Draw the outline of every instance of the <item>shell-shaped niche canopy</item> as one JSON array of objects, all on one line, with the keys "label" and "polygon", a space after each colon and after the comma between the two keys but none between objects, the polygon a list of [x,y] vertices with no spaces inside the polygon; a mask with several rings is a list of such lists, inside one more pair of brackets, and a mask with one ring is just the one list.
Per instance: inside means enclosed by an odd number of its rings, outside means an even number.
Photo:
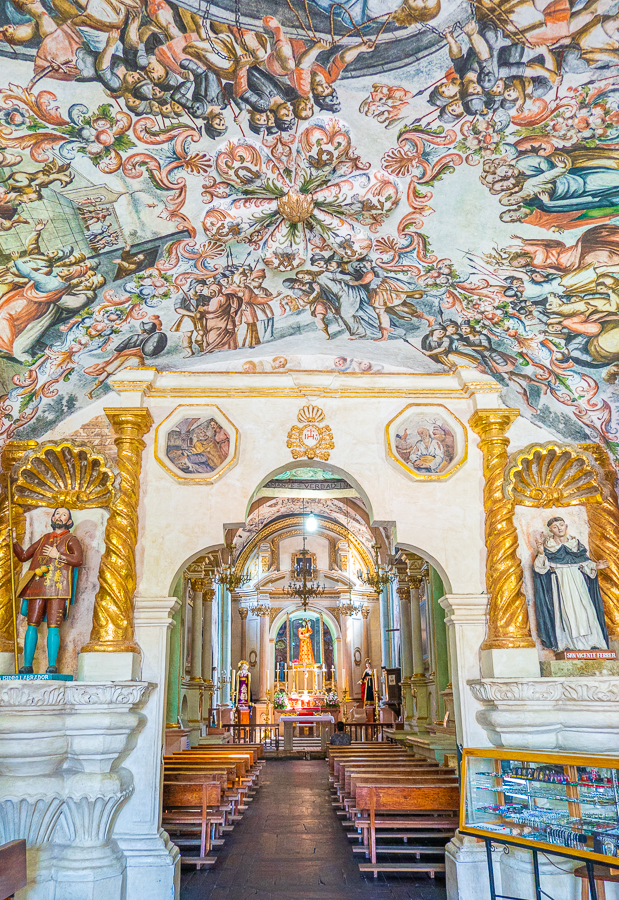
[{"label": "shell-shaped niche canopy", "polygon": [[24,463],[18,466],[14,490],[14,500],[23,507],[66,507],[70,509],[85,509],[110,506],[115,498],[115,474],[102,456],[85,447],[74,446],[68,442],[57,444],[47,444],[36,449]]},{"label": "shell-shaped niche canopy", "polygon": [[538,507],[568,506],[603,501],[604,476],[588,454],[575,448],[558,445],[528,447],[513,456],[505,472],[504,491],[516,504]]}]

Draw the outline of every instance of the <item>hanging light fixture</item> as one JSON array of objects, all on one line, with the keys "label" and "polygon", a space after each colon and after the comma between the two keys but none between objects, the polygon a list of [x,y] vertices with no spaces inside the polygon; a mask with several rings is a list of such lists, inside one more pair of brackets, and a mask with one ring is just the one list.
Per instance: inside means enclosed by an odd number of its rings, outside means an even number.
[{"label": "hanging light fixture", "polygon": [[216,583],[226,587],[230,593],[236,590],[250,580],[250,575],[243,572],[237,572],[234,563],[234,543],[230,543],[225,545],[228,552],[228,561],[223,563],[216,568],[213,579]]},{"label": "hanging light fixture", "polygon": [[318,520],[314,514],[311,512],[306,521],[306,530],[309,532],[316,532],[318,525]]},{"label": "hanging light fixture", "polygon": [[386,565],[381,564],[379,556],[380,545],[376,542],[373,546],[375,571],[372,573],[368,567],[365,572],[358,570],[357,576],[360,581],[373,589],[378,596],[382,592],[383,588],[396,579],[397,575],[390,563]]},{"label": "hanging light fixture", "polygon": [[[303,548],[295,566],[294,579],[284,588],[284,592],[289,598],[299,600],[304,611],[306,611],[310,600],[323,596],[326,589],[325,585],[318,582],[318,572],[317,567],[311,564],[311,554],[306,548],[306,537],[304,529],[303,536]],[[318,519],[311,513],[306,523],[307,530],[314,531],[318,528]],[[315,524],[313,528],[309,524],[312,519]],[[303,500],[302,513],[304,517],[304,500]]]}]

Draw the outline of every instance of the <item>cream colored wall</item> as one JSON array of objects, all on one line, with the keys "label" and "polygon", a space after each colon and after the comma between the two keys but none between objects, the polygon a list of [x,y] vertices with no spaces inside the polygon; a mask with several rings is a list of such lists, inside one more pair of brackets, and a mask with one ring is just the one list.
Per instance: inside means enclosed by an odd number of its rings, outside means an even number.
[{"label": "cream colored wall", "polygon": [[[385,425],[410,403],[441,404],[465,424],[476,408],[500,406],[499,387],[493,378],[463,367],[448,375],[374,375],[297,372],[246,375],[242,373],[159,373],[152,369],[126,368],[109,380],[116,391],[91,408],[65,420],[50,436],[65,436],[105,407],[146,405],[151,410],[155,425],[146,437],[141,480],[139,541],[137,549],[138,597],[167,596],[178,573],[189,559],[209,548],[223,545],[224,525],[244,523],[253,492],[273,472],[290,466],[294,459],[286,445],[287,432],[297,421],[297,412],[309,401],[321,407],[333,432],[335,446],[327,463],[342,471],[361,488],[375,522],[396,522],[398,544],[419,553],[437,568],[450,594],[479,594],[485,590],[485,564],[482,460],[474,433],[468,429],[468,459],[458,471],[443,480],[425,482],[413,480],[387,459]],[[240,431],[238,462],[213,484],[178,482],[154,459],[155,428],[179,405],[217,405]],[[511,427],[511,451],[534,441],[550,440],[552,435],[521,418]],[[379,646],[379,635],[372,626],[372,646]]]}]

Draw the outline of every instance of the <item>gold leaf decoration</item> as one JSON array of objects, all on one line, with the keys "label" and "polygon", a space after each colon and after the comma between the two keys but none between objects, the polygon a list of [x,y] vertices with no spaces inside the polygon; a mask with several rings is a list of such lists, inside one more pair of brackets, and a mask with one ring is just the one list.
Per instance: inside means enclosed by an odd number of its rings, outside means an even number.
[{"label": "gold leaf decoration", "polygon": [[294,459],[302,458],[328,460],[330,455],[329,451],[335,447],[332,430],[329,426],[318,426],[325,418],[325,413],[318,407],[308,404],[299,411],[297,418],[302,427],[293,426],[287,434],[287,446],[290,450]]},{"label": "gold leaf decoration", "polygon": [[504,495],[519,505],[535,507],[558,507],[603,502],[604,479],[590,455],[578,449],[563,445],[546,444],[542,445],[532,445],[517,453],[510,461],[505,472],[504,485]]},{"label": "gold leaf decoration", "polygon": [[63,506],[74,510],[111,506],[115,497],[115,475],[104,457],[85,447],[75,446],[68,441],[55,444],[46,444],[41,446],[29,456],[26,462],[20,465],[15,475],[14,497],[19,506],[34,508]]}]

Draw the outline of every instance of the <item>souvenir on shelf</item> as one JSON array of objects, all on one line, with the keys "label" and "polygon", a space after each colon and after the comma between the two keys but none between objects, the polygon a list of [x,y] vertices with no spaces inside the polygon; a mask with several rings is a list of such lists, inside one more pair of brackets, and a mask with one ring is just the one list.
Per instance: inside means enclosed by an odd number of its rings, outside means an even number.
[{"label": "souvenir on shelf", "polygon": [[550,850],[619,866],[619,759],[607,757],[580,756],[512,750],[464,749],[463,757],[460,831],[476,836],[528,845],[533,849]]}]

